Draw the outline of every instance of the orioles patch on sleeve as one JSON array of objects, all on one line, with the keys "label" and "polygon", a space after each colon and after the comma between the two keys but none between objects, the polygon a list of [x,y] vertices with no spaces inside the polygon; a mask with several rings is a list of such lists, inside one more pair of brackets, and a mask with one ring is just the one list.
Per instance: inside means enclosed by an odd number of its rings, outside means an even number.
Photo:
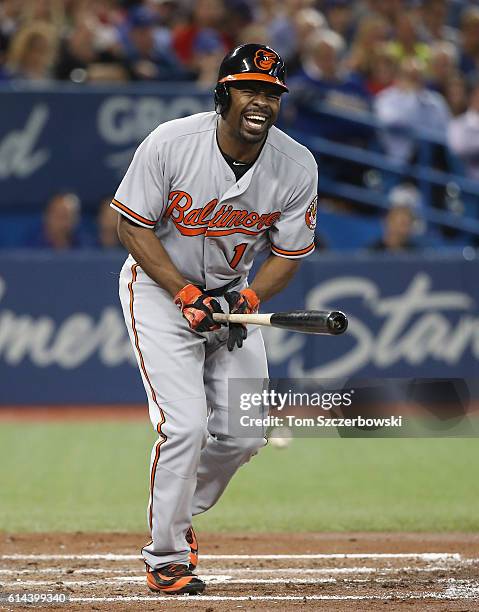
[{"label": "orioles patch on sleeve", "polygon": [[317,219],[317,205],[318,197],[317,194],[308,207],[305,214],[305,220],[306,224],[309,229],[314,231],[316,227]]}]

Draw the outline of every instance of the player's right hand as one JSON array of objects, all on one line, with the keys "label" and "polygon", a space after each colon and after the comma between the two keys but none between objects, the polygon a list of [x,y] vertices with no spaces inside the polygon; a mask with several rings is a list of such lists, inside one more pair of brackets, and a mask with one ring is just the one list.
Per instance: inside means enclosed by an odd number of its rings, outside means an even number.
[{"label": "player's right hand", "polygon": [[194,331],[201,332],[214,331],[220,329],[221,325],[213,320],[212,313],[224,313],[218,301],[210,296],[201,292],[199,288],[192,284],[188,284],[177,293],[174,299],[175,304],[179,307],[189,326]]}]

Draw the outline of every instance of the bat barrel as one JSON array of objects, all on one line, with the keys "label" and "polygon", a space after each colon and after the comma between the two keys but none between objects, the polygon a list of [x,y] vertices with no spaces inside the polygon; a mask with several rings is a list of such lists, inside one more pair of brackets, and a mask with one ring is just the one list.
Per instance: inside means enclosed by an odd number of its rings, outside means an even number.
[{"label": "bat barrel", "polygon": [[333,311],[329,314],[328,321],[328,326],[331,334],[337,335],[345,332],[348,326],[348,320],[346,316],[343,312],[339,311]]},{"label": "bat barrel", "polygon": [[271,325],[307,333],[326,334],[338,335],[343,333],[347,330],[348,322],[346,315],[339,311],[320,311],[311,310],[307,311],[299,311],[279,312],[271,315]]}]

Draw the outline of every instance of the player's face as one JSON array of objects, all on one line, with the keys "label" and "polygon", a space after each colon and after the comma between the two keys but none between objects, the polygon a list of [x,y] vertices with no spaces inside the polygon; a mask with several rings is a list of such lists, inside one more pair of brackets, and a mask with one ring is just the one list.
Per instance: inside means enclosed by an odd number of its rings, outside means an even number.
[{"label": "player's face", "polygon": [[231,130],[244,142],[252,144],[261,142],[266,136],[268,131],[277,119],[280,106],[281,89],[276,86],[260,81],[247,81],[230,85],[230,106],[224,118]]}]

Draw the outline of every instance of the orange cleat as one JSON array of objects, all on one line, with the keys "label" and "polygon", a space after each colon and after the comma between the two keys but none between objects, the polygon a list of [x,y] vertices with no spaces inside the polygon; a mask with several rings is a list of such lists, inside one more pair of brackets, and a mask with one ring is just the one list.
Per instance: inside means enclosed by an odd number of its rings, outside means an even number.
[{"label": "orange cleat", "polygon": [[146,575],[148,588],[154,592],[162,592],[166,594],[176,595],[181,594],[189,594],[193,595],[201,593],[205,588],[205,583],[190,571],[187,565],[172,563],[161,568],[154,570],[148,566]]}]

